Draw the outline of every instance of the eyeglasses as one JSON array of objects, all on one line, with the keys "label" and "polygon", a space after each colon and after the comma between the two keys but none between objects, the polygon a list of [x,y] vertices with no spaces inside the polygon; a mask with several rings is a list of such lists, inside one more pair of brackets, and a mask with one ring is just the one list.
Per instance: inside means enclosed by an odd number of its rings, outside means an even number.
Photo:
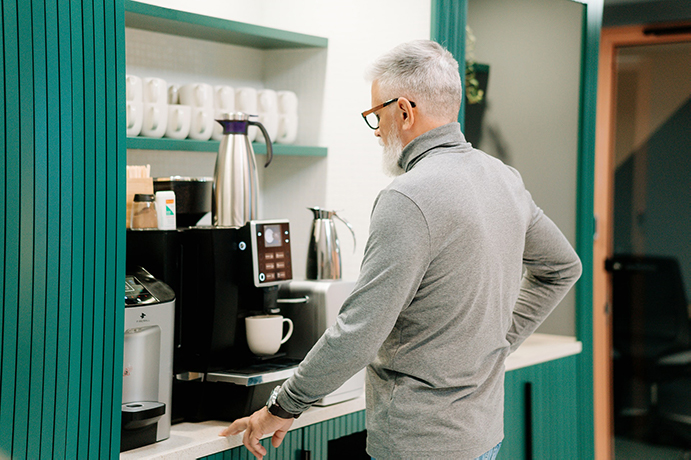
[{"label": "eyeglasses", "polygon": [[[399,100],[401,98],[394,98],[383,103],[364,112],[362,112],[362,116],[367,124],[371,129],[376,130],[379,128],[379,116],[375,112]],[[416,103],[409,101],[412,107],[416,107]]]}]

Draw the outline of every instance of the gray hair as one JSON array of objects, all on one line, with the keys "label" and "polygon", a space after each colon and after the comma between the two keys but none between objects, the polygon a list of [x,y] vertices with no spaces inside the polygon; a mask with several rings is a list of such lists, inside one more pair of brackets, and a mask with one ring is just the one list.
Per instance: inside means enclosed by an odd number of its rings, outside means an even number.
[{"label": "gray hair", "polygon": [[397,97],[405,97],[415,102],[423,114],[455,121],[460,109],[463,92],[458,63],[450,52],[434,41],[426,40],[416,40],[399,45],[376,60],[367,73],[368,81],[378,81],[380,91],[385,100]]}]

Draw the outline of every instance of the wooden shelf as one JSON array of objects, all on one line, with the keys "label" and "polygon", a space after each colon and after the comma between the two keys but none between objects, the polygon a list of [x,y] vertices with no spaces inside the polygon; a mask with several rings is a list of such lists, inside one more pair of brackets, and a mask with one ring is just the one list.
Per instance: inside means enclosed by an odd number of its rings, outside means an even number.
[{"label": "wooden shelf", "polygon": [[[127,149],[152,150],[185,151],[194,151],[217,152],[220,146],[220,142],[212,140],[206,141],[201,141],[189,139],[182,139],[182,140],[162,138],[132,137],[127,137]],[[314,156],[323,157],[327,156],[327,147],[306,146],[287,144],[273,144],[273,151],[274,155],[292,156]],[[262,143],[253,142],[253,148],[256,154],[266,154],[266,146]]]},{"label": "wooden shelf", "polygon": [[327,38],[303,34],[201,15],[150,5],[129,0],[125,0],[125,23],[127,27],[180,36],[260,49],[315,48],[326,48],[328,44]]}]

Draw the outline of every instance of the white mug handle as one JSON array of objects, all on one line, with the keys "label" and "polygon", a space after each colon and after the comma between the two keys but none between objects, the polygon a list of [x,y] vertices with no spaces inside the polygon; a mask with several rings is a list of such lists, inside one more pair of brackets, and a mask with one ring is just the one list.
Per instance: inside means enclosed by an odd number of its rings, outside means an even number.
[{"label": "white mug handle", "polygon": [[156,107],[152,106],[151,109],[151,114],[152,114],[150,122],[151,123],[150,128],[150,130],[155,131],[158,127],[160,115],[159,117],[159,109]]},{"label": "white mug handle", "polygon": [[135,121],[133,111],[136,110],[134,106],[132,104],[128,104],[127,107],[127,129],[131,129],[135,126]]},{"label": "white mug handle", "polygon": [[176,128],[174,130],[177,134],[182,128],[182,110],[179,108],[175,108],[174,111],[174,120],[178,123],[175,123]]},{"label": "white mug handle", "polygon": [[289,325],[289,329],[285,337],[281,340],[281,344],[285,343],[292,335],[293,331],[293,323],[291,319],[289,318],[285,318],[284,316],[283,320],[284,324],[287,321]]}]

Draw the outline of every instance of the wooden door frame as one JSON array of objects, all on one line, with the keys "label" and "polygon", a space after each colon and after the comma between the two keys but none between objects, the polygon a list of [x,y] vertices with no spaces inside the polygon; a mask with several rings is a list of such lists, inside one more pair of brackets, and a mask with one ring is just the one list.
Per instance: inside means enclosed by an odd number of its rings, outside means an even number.
[{"label": "wooden door frame", "polygon": [[595,154],[594,209],[597,225],[593,246],[593,320],[594,380],[595,444],[596,458],[608,459],[613,458],[613,441],[614,435],[612,385],[612,367],[611,280],[605,269],[605,260],[613,254],[614,157],[616,122],[616,68],[617,47],[658,44],[691,41],[691,33],[675,34],[651,34],[650,29],[667,30],[685,24],[666,24],[660,27],[648,25],[603,28],[601,34],[598,73],[597,120]]}]

